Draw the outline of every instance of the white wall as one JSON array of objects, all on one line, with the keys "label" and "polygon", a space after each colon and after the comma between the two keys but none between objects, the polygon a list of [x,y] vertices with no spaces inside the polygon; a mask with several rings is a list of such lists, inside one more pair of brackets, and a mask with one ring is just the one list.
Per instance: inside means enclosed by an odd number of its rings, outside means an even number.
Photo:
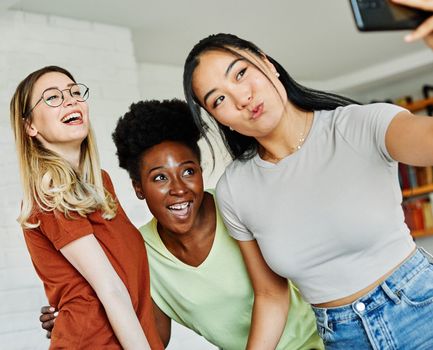
[{"label": "white wall", "polygon": [[[415,100],[424,98],[422,94],[422,89],[423,85],[433,85],[433,70],[431,66],[411,72],[409,72],[397,77],[391,77],[379,80],[366,86],[345,89],[338,92],[364,103],[367,103],[373,100],[383,100],[390,99],[394,101],[405,96],[410,96]],[[429,96],[433,96],[433,92],[431,92]],[[429,54],[433,56],[433,52]]]}]

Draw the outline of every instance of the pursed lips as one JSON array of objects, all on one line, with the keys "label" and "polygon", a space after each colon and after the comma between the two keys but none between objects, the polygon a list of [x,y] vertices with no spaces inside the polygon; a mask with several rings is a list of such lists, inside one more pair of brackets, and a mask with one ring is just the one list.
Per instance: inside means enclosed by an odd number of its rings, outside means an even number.
[{"label": "pursed lips", "polygon": [[260,116],[263,112],[264,103],[262,102],[255,106],[251,111],[252,114],[250,119],[254,119],[252,120],[259,118]]}]

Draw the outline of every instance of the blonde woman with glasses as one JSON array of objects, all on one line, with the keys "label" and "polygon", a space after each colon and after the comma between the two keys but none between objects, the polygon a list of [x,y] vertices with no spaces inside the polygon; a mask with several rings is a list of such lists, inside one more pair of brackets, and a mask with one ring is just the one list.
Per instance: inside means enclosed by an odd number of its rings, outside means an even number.
[{"label": "blonde woman with glasses", "polygon": [[108,174],[100,169],[95,141],[90,125],[87,101],[89,90],[85,85],[77,83],[71,74],[63,68],[51,66],[33,72],[19,84],[11,101],[11,121],[15,137],[23,188],[23,198],[19,222],[23,229],[25,240],[37,273],[43,282],[46,294],[51,305],[60,311],[51,339],[50,349],[66,348],[71,349],[163,349],[155,324],[150,295],[148,263],[142,237],[126,216],[118,202]]}]

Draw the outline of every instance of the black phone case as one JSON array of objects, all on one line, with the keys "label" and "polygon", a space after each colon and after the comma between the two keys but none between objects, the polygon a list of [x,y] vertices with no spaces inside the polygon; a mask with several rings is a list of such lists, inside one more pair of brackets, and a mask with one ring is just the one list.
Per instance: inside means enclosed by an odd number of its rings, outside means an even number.
[{"label": "black phone case", "polygon": [[388,0],[350,0],[350,2],[357,28],[361,31],[371,31],[394,30],[414,29],[432,14],[428,12],[393,4]]}]

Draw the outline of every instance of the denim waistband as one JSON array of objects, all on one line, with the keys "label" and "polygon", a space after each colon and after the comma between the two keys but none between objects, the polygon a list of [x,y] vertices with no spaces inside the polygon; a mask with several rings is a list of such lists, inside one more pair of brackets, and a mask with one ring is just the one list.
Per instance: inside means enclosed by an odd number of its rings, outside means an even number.
[{"label": "denim waistband", "polygon": [[342,321],[357,318],[361,313],[365,313],[375,309],[391,299],[396,303],[400,302],[399,297],[399,292],[415,275],[428,266],[431,261],[433,264],[433,257],[422,248],[417,248],[417,250],[405,261],[383,282],[365,295],[356,300],[350,304],[339,307],[328,308],[312,307],[318,321]]}]

